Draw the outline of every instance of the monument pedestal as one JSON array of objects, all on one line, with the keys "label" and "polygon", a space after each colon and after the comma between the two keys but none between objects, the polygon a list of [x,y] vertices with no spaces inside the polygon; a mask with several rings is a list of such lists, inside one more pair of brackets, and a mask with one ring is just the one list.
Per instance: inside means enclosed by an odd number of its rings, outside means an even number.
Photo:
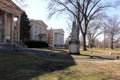
[{"label": "monument pedestal", "polygon": [[69,55],[73,55],[71,54],[76,55],[80,55],[80,49],[79,51],[80,46],[80,42],[77,40],[71,40],[73,41],[69,41]]}]

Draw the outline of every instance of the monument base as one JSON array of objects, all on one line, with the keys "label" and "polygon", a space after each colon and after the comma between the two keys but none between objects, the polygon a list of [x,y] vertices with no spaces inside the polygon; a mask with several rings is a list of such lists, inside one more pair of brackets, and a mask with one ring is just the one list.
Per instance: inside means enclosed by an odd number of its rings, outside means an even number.
[{"label": "monument base", "polygon": [[74,41],[69,41],[69,55],[80,55],[80,49],[79,51],[80,46],[80,42],[78,41],[72,40]]}]

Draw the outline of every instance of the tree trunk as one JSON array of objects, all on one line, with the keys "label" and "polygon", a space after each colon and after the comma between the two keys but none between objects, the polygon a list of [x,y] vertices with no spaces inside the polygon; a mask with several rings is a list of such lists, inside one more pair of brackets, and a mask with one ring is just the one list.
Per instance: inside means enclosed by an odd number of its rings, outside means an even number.
[{"label": "tree trunk", "polygon": [[87,51],[86,40],[86,33],[84,33],[82,34],[83,38],[83,50],[86,51]]},{"label": "tree trunk", "polygon": [[114,49],[113,44],[113,35],[111,38],[111,49]]}]

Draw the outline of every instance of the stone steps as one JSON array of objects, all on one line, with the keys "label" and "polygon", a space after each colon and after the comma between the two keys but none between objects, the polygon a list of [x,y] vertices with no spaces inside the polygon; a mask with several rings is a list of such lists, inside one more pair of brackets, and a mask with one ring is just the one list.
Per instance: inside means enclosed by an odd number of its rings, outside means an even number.
[{"label": "stone steps", "polygon": [[0,48],[13,48],[13,45],[15,44],[7,43],[0,43]]},{"label": "stone steps", "polygon": [[0,49],[8,49],[21,48],[25,48],[21,45],[16,43],[0,43]]}]

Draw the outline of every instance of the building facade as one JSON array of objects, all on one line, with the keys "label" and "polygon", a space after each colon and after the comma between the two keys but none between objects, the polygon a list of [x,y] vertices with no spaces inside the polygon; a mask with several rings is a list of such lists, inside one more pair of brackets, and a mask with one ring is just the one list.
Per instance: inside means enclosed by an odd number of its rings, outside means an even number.
[{"label": "building facade", "polygon": [[47,41],[49,45],[49,46],[54,47],[53,38],[53,29],[52,28],[48,30],[47,31]]},{"label": "building facade", "polygon": [[56,47],[63,47],[64,45],[64,30],[62,29],[51,29],[49,30],[48,31],[48,42],[49,46]]},{"label": "building facade", "polygon": [[30,27],[31,25],[30,34],[30,40],[41,41],[47,42],[47,26],[43,21],[39,20],[30,20]]},{"label": "building facade", "polygon": [[[0,43],[5,43],[9,42],[13,43],[14,41],[15,40],[19,42],[20,38],[20,18],[23,11],[23,10],[20,9],[13,1],[9,0],[0,0]],[[15,27],[14,21],[15,17],[17,21],[17,25]],[[14,35],[15,33],[16,35],[17,36]]]}]

